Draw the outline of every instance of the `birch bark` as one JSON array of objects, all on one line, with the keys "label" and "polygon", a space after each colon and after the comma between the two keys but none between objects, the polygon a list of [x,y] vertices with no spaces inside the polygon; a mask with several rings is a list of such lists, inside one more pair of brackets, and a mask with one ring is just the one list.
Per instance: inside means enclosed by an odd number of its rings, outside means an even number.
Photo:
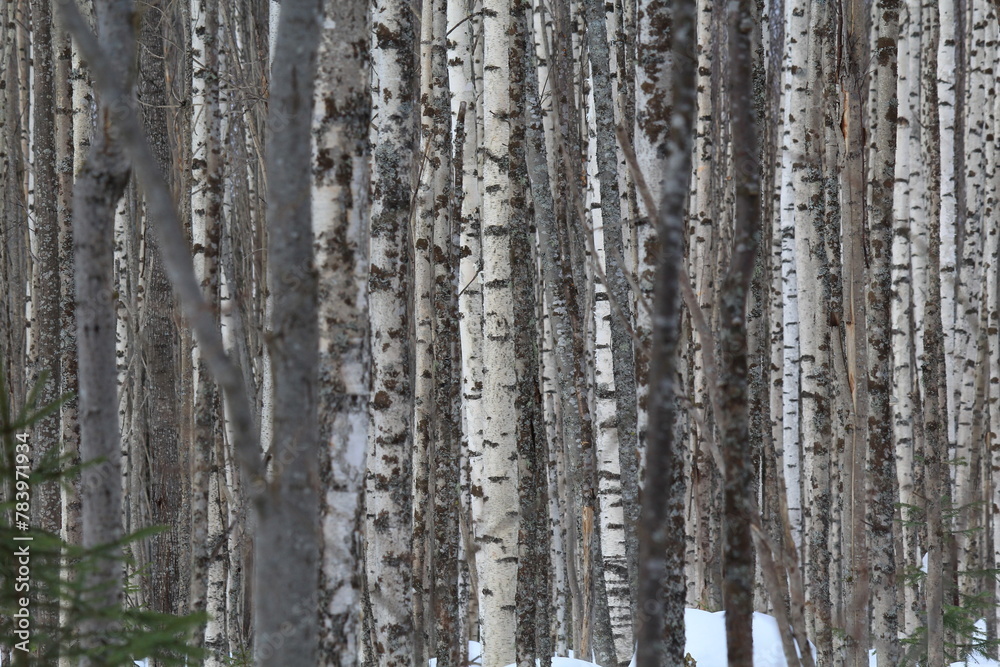
[{"label": "birch bark", "polygon": [[[480,218],[482,203],[480,157],[478,148],[481,99],[475,67],[475,45],[481,45],[479,30],[481,20],[465,0],[450,0],[447,8],[453,53],[449,58],[449,86],[452,91],[452,109],[455,114],[463,103],[466,107],[465,138],[464,145],[455,147],[456,155],[461,151],[462,176],[461,181],[461,214],[457,222],[460,232],[458,309],[461,361],[463,445],[467,453],[471,470],[480,470],[475,474],[481,478],[483,423],[482,403],[483,371],[482,361],[483,331],[482,282],[481,278],[482,254]],[[481,496],[473,493],[470,499],[472,506],[481,503]]]},{"label": "birch bark", "polygon": [[[918,567],[922,554],[917,548],[916,529],[908,520],[914,518],[914,467],[917,460],[914,456],[914,402],[919,399],[913,361],[921,356],[911,343],[920,339],[916,323],[919,313],[914,254],[922,254],[915,240],[926,243],[926,221],[919,196],[921,179],[918,134],[920,91],[919,81],[921,13],[920,3],[912,0],[904,4],[900,22],[897,97],[899,101],[899,113],[896,134],[895,186],[893,196],[892,279],[892,357],[893,433],[897,462],[897,475],[901,505],[902,567]],[[907,636],[917,627],[916,587],[907,583],[901,588],[903,613],[901,629]]]},{"label": "birch bark", "polygon": [[[1000,449],[996,448],[1000,440],[1000,338],[997,334],[1000,330],[1000,231],[997,225],[992,225],[987,233],[986,248],[987,268],[986,272],[987,308],[986,324],[988,345],[988,384],[987,407],[990,426],[987,433],[991,454],[991,472],[1000,469]],[[994,142],[987,145],[987,182],[993,184],[987,186],[986,201],[988,210],[996,211],[1000,203],[1000,187],[996,180],[1000,170],[1000,151]],[[1000,91],[994,79],[987,89],[987,99],[993,100],[988,120],[995,138],[1000,130]],[[993,513],[992,520],[993,541],[991,545],[994,563],[1000,553],[1000,515]],[[1000,508],[1000,484],[991,476],[992,503]],[[988,42],[995,46],[1000,40],[1000,30],[994,24]],[[1000,71],[1000,51],[994,51],[993,72]],[[1000,627],[1000,612],[998,612],[997,626]],[[998,16],[993,10],[993,18]]]},{"label": "birch bark", "polygon": [[367,448],[370,357],[368,349],[367,298],[368,254],[367,250],[369,94],[368,75],[367,5],[363,2],[333,2],[324,2],[312,120],[313,143],[312,232],[318,274],[319,358],[320,516],[322,531],[319,601],[319,645],[322,665],[353,665],[360,651],[360,603],[361,505]]},{"label": "birch bark", "polygon": [[984,231],[982,213],[983,205],[983,127],[986,104],[979,45],[985,46],[985,18],[981,12],[982,3],[958,3],[957,9],[966,13],[965,29],[956,35],[959,58],[957,65],[962,86],[956,90],[956,197],[957,203],[955,284],[954,365],[956,410],[955,415],[955,459],[957,463],[954,470],[955,536],[958,553],[958,585],[962,596],[977,592],[976,578],[961,573],[973,571],[977,566],[981,527],[977,518],[980,496],[976,472],[980,450],[978,432],[982,417],[977,396],[981,370],[979,363],[984,267],[983,262]]},{"label": "birch bark", "polygon": [[925,489],[926,498],[928,575],[924,590],[927,630],[928,664],[944,664],[944,594],[945,528],[943,518],[943,497],[947,490],[948,473],[945,464],[948,452],[947,435],[947,395],[945,356],[945,330],[936,324],[942,321],[942,294],[944,287],[941,274],[940,238],[942,197],[941,170],[942,154],[940,117],[941,109],[938,104],[939,51],[942,34],[937,7],[931,7],[925,23],[928,46],[921,68],[921,81],[926,93],[922,114],[922,123],[928,135],[923,147],[923,158],[927,165],[928,198],[927,203],[928,235],[927,267],[928,273],[924,336],[924,358],[920,378],[923,388],[924,433]]},{"label": "birch bark", "polygon": [[406,3],[392,1],[375,5],[372,10],[372,158],[372,204],[370,222],[369,315],[372,345],[372,396],[369,406],[370,421],[366,473],[366,569],[373,616],[373,643],[381,664],[394,667],[412,664],[414,644],[411,610],[412,470],[412,429],[413,387],[409,341],[411,337],[411,310],[408,302],[412,283],[408,229],[416,172],[417,107],[414,103],[417,83],[415,18]]},{"label": "birch bark", "polygon": [[956,0],[944,0],[938,4],[940,36],[937,57],[938,68],[937,95],[941,107],[939,113],[940,155],[941,219],[940,232],[941,254],[941,311],[944,330],[947,395],[946,415],[948,422],[948,441],[953,446],[956,435],[956,398],[957,379],[954,365],[957,285],[956,248],[956,220],[957,216],[956,179],[956,42],[958,38],[956,31]]},{"label": "birch bark", "polygon": [[783,351],[782,356],[782,455],[791,532],[797,548],[801,551],[803,526],[802,511],[802,457],[800,435],[800,356],[798,292],[796,257],[809,251],[797,248],[797,213],[800,206],[807,206],[815,192],[815,179],[810,179],[800,160],[807,151],[807,124],[811,117],[808,111],[810,72],[797,63],[809,62],[810,36],[810,5],[802,6],[791,0],[785,5],[787,38],[782,64],[783,92],[783,134],[781,158],[781,182],[780,211]]},{"label": "birch bark", "polygon": [[510,0],[484,0],[484,85],[483,98],[484,120],[484,187],[482,221],[484,339],[483,344],[483,476],[472,482],[482,490],[483,502],[480,515],[474,518],[477,524],[476,538],[480,546],[477,561],[481,604],[480,615],[484,648],[483,667],[500,667],[514,661],[515,623],[514,614],[519,514],[511,510],[517,504],[516,447],[514,426],[516,422],[510,239],[510,217],[508,166],[505,156],[509,139],[509,117],[511,113],[509,97]]},{"label": "birch bark", "polygon": [[[991,451],[991,470],[996,470],[1000,465],[1000,457],[995,443],[1000,442],[1000,341],[997,336],[992,335],[988,338],[989,352],[989,393],[987,398],[990,428],[988,435]],[[991,258],[986,281],[993,293],[989,296],[990,307],[987,326],[989,332],[1000,331],[1000,273],[997,268],[1000,264],[1000,231],[995,228],[990,233],[988,253]],[[993,539],[992,546],[993,560],[997,560],[1000,553],[1000,518],[995,514],[992,514],[992,531]],[[1000,494],[997,490],[1000,485],[993,479],[991,486],[993,490],[992,501],[994,505],[1000,506]],[[998,205],[998,198],[994,195],[992,204],[994,208]],[[994,114],[995,118],[1000,118],[1000,109],[995,109]],[[1000,612],[998,612],[997,627],[1000,628]],[[1000,130],[994,122],[995,132]],[[994,165],[999,161],[995,156]]]},{"label": "birch bark", "polygon": [[[191,575],[189,605],[193,611],[207,611],[211,616],[197,640],[209,653],[206,663],[212,667],[221,666],[228,653],[228,646],[223,632],[225,612],[224,550],[212,548],[224,541],[225,535],[221,516],[219,482],[225,464],[221,452],[220,402],[217,388],[195,346],[192,355],[194,398],[195,444],[192,457],[191,546]],[[192,42],[192,102],[193,112],[191,142],[193,192],[191,199],[192,239],[195,249],[195,273],[205,292],[206,301],[217,309],[219,305],[219,261],[223,206],[222,195],[222,116],[220,108],[219,5],[212,0],[191,3]]]},{"label": "birch bark", "polygon": [[[461,576],[460,621],[468,630],[476,629],[478,617],[471,532],[471,507],[481,499],[472,494],[471,467],[481,465],[482,435],[481,393],[482,389],[482,319],[480,214],[482,198],[480,188],[479,122],[481,96],[477,93],[476,46],[480,46],[481,14],[472,3],[462,0],[450,0],[446,8],[450,34],[448,63],[452,113],[455,132],[456,192],[452,214],[459,245],[456,270],[458,277],[457,314],[458,344],[461,350],[456,369],[459,376],[461,407],[460,417],[461,435],[460,450],[462,462],[462,499],[460,509],[461,545],[463,552],[459,555]],[[473,630],[469,636],[479,635]]]},{"label": "birch bark", "polygon": [[796,273],[798,296],[800,371],[800,417],[804,512],[802,550],[805,571],[811,584],[805,591],[809,601],[806,611],[812,636],[820,652],[830,654],[827,630],[830,625],[830,595],[828,583],[830,560],[829,518],[831,511],[830,476],[832,427],[830,387],[834,374],[831,367],[831,349],[829,260],[822,231],[829,213],[824,191],[827,174],[826,137],[824,133],[823,76],[831,65],[827,60],[831,14],[824,6],[814,5],[807,10],[809,26],[808,32],[795,39],[808,42],[806,72],[789,92],[791,112],[800,127],[799,140],[790,157],[795,163],[792,173],[792,210],[785,214],[793,218]]},{"label": "birch bark", "polygon": [[[617,316],[612,309],[607,284],[598,280],[595,284],[595,296],[592,310],[595,354],[594,367],[595,439],[597,458],[600,531],[604,571],[603,584],[607,590],[609,612],[617,662],[627,664],[633,651],[632,628],[632,606],[629,593],[628,567],[623,496],[623,472],[621,467],[619,434],[617,428],[616,386],[614,382],[611,321]],[[602,274],[608,265],[601,211],[593,208],[592,230],[596,265]]]},{"label": "birch bark", "polygon": [[[660,201],[663,174],[658,168],[669,117],[669,80],[671,17],[669,5],[661,0],[639,0],[636,11],[637,35],[635,66],[635,122],[634,143],[639,171],[645,177],[654,202]],[[644,200],[640,197],[638,209],[640,216],[636,221],[637,277],[640,299],[651,308],[658,250],[654,212],[647,210]],[[644,456],[648,425],[648,405],[651,334],[652,327],[651,310],[639,307],[636,311],[637,360],[638,442],[640,457]]]},{"label": "birch bark", "polygon": [[516,364],[517,384],[516,410],[518,415],[517,434],[519,512],[517,589],[516,596],[516,657],[519,667],[529,667],[539,661],[551,661],[548,615],[551,603],[548,587],[548,550],[547,476],[544,469],[547,458],[543,428],[540,384],[541,374],[539,349],[540,335],[537,289],[538,262],[535,251],[532,208],[530,204],[527,147],[526,81],[530,50],[535,50],[528,24],[531,17],[530,0],[516,0],[512,5],[512,33],[510,60],[510,103],[514,112],[509,143],[512,218],[511,237],[512,268],[511,279],[514,296],[514,343],[519,352]]},{"label": "birch bark", "polygon": [[[36,374],[48,372],[48,378],[39,396],[40,405],[48,405],[57,399],[60,382],[59,346],[60,338],[60,258],[58,210],[59,188],[56,157],[54,65],[52,19],[49,2],[45,0],[32,0],[32,139],[34,186],[33,193],[33,209],[36,259],[33,263],[32,290],[34,316],[32,326],[36,338],[34,363]],[[54,481],[40,484],[33,496],[35,504],[33,510],[40,529],[57,534],[61,522],[58,484]],[[54,413],[37,422],[35,429],[36,445],[33,449],[35,466],[43,461],[59,440],[59,415]]]},{"label": "birch bark", "polygon": [[[577,516],[588,507],[593,508],[594,492],[587,475],[593,472],[582,459],[586,455],[591,434],[590,415],[583,382],[582,338],[575,285],[567,257],[568,251],[551,184],[537,69],[534,50],[526,49],[525,91],[528,114],[526,124],[527,147],[526,154],[528,176],[536,209],[540,255],[546,299],[550,305],[556,362],[556,382],[561,400],[557,409],[562,418],[559,448],[552,450],[557,465],[554,470],[563,526],[565,530],[565,559],[556,566],[565,566],[567,594],[570,600],[567,623],[571,624],[573,645],[579,648],[582,640],[581,618],[584,614],[584,595],[579,581]],[[556,107],[560,117],[569,112],[564,98]],[[566,167],[557,163],[559,174]],[[566,66],[560,59],[556,68]],[[561,96],[565,89],[556,87]],[[567,150],[564,143],[559,150]],[[582,498],[576,499],[578,490]]]},{"label": "birch bark", "polygon": [[[622,222],[621,199],[617,175],[618,155],[615,136],[615,95],[611,80],[611,61],[603,3],[598,0],[585,0],[584,5],[596,120],[596,154],[600,189],[601,215],[604,240],[609,261],[605,261],[608,295],[614,307],[615,316],[610,319],[611,344],[617,418],[616,425],[621,472],[620,483],[625,518],[624,529],[626,580],[621,603],[616,603],[617,608],[632,607],[631,579],[627,573],[634,571],[637,557],[633,525],[638,518],[637,501],[638,490],[636,375],[635,355],[630,332],[633,325],[633,296],[626,277],[628,271]],[[622,616],[613,623],[613,632],[620,635],[619,659],[627,660],[628,647],[632,644],[631,621]]]},{"label": "birch bark", "polygon": [[875,93],[871,105],[871,172],[868,235],[869,241],[868,282],[865,307],[868,340],[869,450],[869,471],[873,496],[870,507],[869,546],[872,559],[872,632],[879,667],[898,664],[900,657],[894,527],[899,497],[896,472],[896,453],[893,438],[891,396],[892,383],[891,314],[892,287],[893,199],[892,189],[895,181],[896,154],[897,76],[899,21],[899,0],[879,0],[876,5],[877,20],[874,26]]},{"label": "birch bark", "polygon": [[415,659],[419,665],[431,656],[426,651],[433,651],[436,627],[433,621],[434,580],[433,545],[434,468],[436,363],[434,342],[433,263],[433,234],[438,203],[436,197],[444,175],[438,168],[441,157],[437,132],[434,83],[432,75],[432,49],[434,22],[433,3],[422,4],[420,24],[420,145],[421,159],[418,170],[419,179],[412,225],[414,280],[414,372],[413,533],[412,557],[413,569],[413,621],[416,632]]}]

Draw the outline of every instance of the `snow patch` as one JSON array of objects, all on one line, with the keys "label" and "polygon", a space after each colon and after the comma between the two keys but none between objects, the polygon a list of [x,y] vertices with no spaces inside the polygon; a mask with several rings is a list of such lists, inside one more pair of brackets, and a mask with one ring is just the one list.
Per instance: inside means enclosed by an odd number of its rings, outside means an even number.
[{"label": "snow patch", "polygon": [[[728,667],[725,628],[725,612],[710,612],[694,609],[685,609],[686,653],[691,655],[700,667]],[[755,612],[753,619],[754,667],[787,667],[777,622],[772,616]],[[554,656],[551,667],[595,667],[593,662],[568,657]],[[477,642],[469,642],[469,665],[481,666],[482,645]],[[969,663],[978,667],[1000,667],[988,664]],[[429,660],[429,667],[436,667],[436,658]],[[635,656],[629,666],[635,667]],[[810,646],[815,657],[815,647]],[[514,663],[508,667],[517,667]]]}]

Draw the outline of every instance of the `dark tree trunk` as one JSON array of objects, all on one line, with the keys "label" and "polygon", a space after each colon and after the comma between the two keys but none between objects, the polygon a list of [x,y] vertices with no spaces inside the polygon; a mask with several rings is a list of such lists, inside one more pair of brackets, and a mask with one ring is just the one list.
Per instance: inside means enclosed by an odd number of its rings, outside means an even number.
[{"label": "dark tree trunk", "polygon": [[[144,410],[146,432],[137,434],[138,440],[132,443],[132,460],[148,488],[150,514],[147,518],[151,525],[166,526],[168,530],[150,538],[148,556],[151,567],[144,579],[146,599],[153,610],[163,613],[178,613],[186,610],[188,562],[181,554],[188,544],[188,518],[182,510],[185,479],[178,427],[180,414],[177,341],[179,337],[171,288],[152,226],[157,224],[147,206],[145,210],[144,257],[138,334],[141,355],[138,409]],[[160,0],[155,0],[142,15],[139,40],[138,100],[144,130],[161,173],[170,174],[171,156],[167,131],[163,25],[164,7]]]},{"label": "dark tree trunk", "polygon": [[[34,313],[32,328],[35,333],[35,357],[33,361],[36,379],[44,373],[47,377],[38,398],[40,405],[48,405],[56,400],[60,387],[60,343],[61,314],[60,305],[61,284],[58,206],[59,196],[56,163],[54,64],[51,6],[49,0],[33,0],[31,4],[33,94],[32,107],[33,123],[34,189],[33,212],[37,253],[33,267],[32,302]],[[37,485],[32,496],[35,527],[57,536],[61,528],[61,497],[59,483],[54,480]],[[59,453],[60,431],[60,417],[57,410],[41,419],[34,428],[32,452],[36,469],[46,466],[50,469]],[[58,622],[58,605],[52,598],[47,586],[43,584],[37,592],[38,623],[44,628],[54,629]],[[41,648],[46,661],[57,661],[58,645]]]},{"label": "dark tree trunk", "polygon": [[721,445],[725,467],[724,501],[725,523],[724,548],[724,596],[728,659],[732,667],[753,667],[752,619],[753,615],[753,546],[750,529],[751,517],[756,516],[751,452],[749,446],[746,303],[752,277],[755,257],[760,240],[760,164],[757,159],[757,122],[752,101],[752,36],[754,24],[751,0],[741,0],[730,17],[730,107],[736,174],[736,201],[735,230],[730,266],[722,284],[720,309],[722,362],[720,371]]}]

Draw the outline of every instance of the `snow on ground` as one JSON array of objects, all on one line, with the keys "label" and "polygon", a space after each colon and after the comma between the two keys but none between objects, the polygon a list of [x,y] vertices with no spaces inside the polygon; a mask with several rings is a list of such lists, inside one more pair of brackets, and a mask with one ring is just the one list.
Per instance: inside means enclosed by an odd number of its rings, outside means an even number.
[{"label": "snow on ground", "polygon": [[[725,612],[710,612],[694,609],[685,609],[686,653],[690,654],[699,667],[727,667],[727,651],[725,625]],[[760,613],[754,613],[753,622],[753,654],[755,667],[787,667],[777,622],[772,616]]]},{"label": "snow on ground", "polygon": [[[725,612],[710,612],[694,609],[685,609],[686,652],[695,660],[698,667],[727,667],[725,624]],[[753,620],[754,667],[787,667],[776,619],[766,614],[755,613]],[[949,667],[1000,667],[999,662],[983,657],[975,656],[966,662],[955,662]],[[568,657],[553,657],[552,667],[594,667],[594,663]],[[482,645],[478,642],[469,642],[468,664],[472,667],[481,667]],[[877,667],[875,651],[869,651],[870,667]],[[428,667],[436,667],[436,658],[428,660]],[[985,621],[979,621],[976,626],[985,631]],[[146,661],[134,663],[140,667],[146,667]],[[634,657],[629,667],[636,667]]]},{"label": "snow on ground", "polygon": [[991,659],[976,655],[972,657],[966,662],[958,662],[952,663],[951,667],[1000,667],[1000,663]]},{"label": "snow on ground", "polygon": [[[685,609],[686,640],[685,651],[689,653],[699,667],[727,667],[725,624],[725,612],[713,613],[695,609]],[[776,618],[765,614],[755,612],[753,621],[754,667],[787,667]],[[594,663],[570,657],[553,657],[552,667],[594,667]],[[976,656],[967,662],[955,662],[949,667],[1000,667],[999,662]],[[469,642],[469,664],[477,667],[481,665],[482,646],[477,642]],[[877,667],[873,649],[870,653],[870,667]],[[436,667],[436,659],[430,659],[428,667]],[[634,657],[629,667],[636,667]],[[811,647],[815,655],[815,648]]]},{"label": "snow on ground", "polygon": [[[725,612],[712,613],[695,609],[687,609],[685,613],[686,639],[685,649],[697,663],[698,667],[727,667],[725,627]],[[753,622],[754,650],[754,667],[787,667],[776,620],[771,616],[755,612]],[[570,657],[554,657],[552,663],[552,667],[594,667],[593,663]],[[469,655],[471,665],[480,665],[481,645],[476,642],[470,642]],[[436,667],[436,659],[431,659],[428,667]],[[634,667],[635,658],[629,667]]]}]

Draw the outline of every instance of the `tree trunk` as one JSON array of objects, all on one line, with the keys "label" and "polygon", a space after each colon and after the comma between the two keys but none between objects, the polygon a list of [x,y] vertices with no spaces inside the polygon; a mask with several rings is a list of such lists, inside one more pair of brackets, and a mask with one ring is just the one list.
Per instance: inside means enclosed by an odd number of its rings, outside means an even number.
[{"label": "tree trunk", "polygon": [[927,519],[927,578],[924,589],[927,632],[927,665],[945,665],[944,638],[944,550],[946,542],[943,520],[943,499],[947,491],[947,434],[944,333],[942,323],[942,292],[940,246],[940,234],[942,194],[941,177],[941,154],[938,97],[938,50],[941,37],[937,7],[932,7],[925,24],[928,43],[921,69],[921,82],[927,93],[920,120],[928,133],[924,146],[923,158],[927,166],[927,218],[928,222],[927,281],[928,288],[923,339],[924,359],[921,369],[921,383],[923,387],[925,486],[925,512]]},{"label": "tree trunk", "polygon": [[846,596],[848,648],[847,666],[852,667],[867,665],[869,630],[869,572],[867,543],[865,473],[868,439],[867,338],[864,301],[865,279],[865,215],[863,123],[863,100],[866,90],[867,49],[866,12],[860,3],[851,0],[844,5],[843,39],[846,45],[845,61],[841,68],[842,121],[841,126],[845,146],[841,166],[841,201],[844,256],[845,313],[847,370],[852,403],[845,466],[845,497],[844,532],[847,545],[845,553],[845,574],[850,573]]},{"label": "tree trunk", "polygon": [[[604,271],[612,315],[610,319],[610,344],[613,370],[617,439],[623,512],[626,519],[623,523],[624,582],[609,587],[609,606],[616,610],[612,625],[618,662],[628,663],[633,643],[631,611],[633,605],[629,573],[634,568],[634,522],[638,517],[636,506],[638,461],[637,444],[636,366],[631,334],[633,323],[632,293],[626,277],[628,273],[623,230],[615,132],[615,95],[611,79],[611,63],[604,6],[599,0],[585,0],[584,5],[596,120],[596,152],[600,192],[600,210],[606,255]],[[621,566],[613,563],[612,570]]]},{"label": "tree trunk", "polygon": [[[35,253],[31,285],[33,318],[30,326],[35,338],[33,366],[36,383],[45,374],[46,380],[38,396],[39,406],[45,406],[57,401],[61,384],[60,343],[61,331],[60,288],[62,276],[60,268],[59,219],[60,185],[57,172],[57,140],[55,132],[56,100],[51,6],[49,0],[34,0],[31,4],[32,40],[32,140],[34,188],[31,207],[34,220]],[[37,484],[32,495],[32,522],[38,529],[58,536],[61,526],[60,486],[57,480]],[[32,456],[35,470],[53,470],[53,464],[59,454],[60,417],[57,411],[39,420],[34,426]],[[49,585],[41,582],[36,592],[37,623],[42,628],[54,630],[58,625],[58,604],[52,595]],[[59,646],[40,647],[39,656],[54,662],[58,660]]]},{"label": "tree trunk", "polygon": [[[895,186],[893,195],[892,278],[893,291],[892,312],[892,370],[893,394],[899,402],[893,407],[893,435],[898,463],[897,473],[901,518],[900,526],[901,542],[899,566],[906,568],[919,567],[923,551],[918,546],[915,507],[917,499],[915,481],[920,459],[917,452],[915,408],[919,405],[916,360],[922,357],[920,320],[923,314],[923,302],[926,283],[921,275],[925,269],[922,247],[926,242],[926,214],[920,196],[924,189],[920,150],[921,134],[917,129],[920,118],[920,61],[922,24],[920,3],[913,0],[905,4],[900,23],[897,96],[899,107],[896,140]],[[909,637],[918,627],[918,604],[919,589],[915,582],[906,582],[900,589],[899,601],[903,611],[900,626],[901,631]]]},{"label": "tree trunk", "polygon": [[[73,98],[77,85],[71,78],[73,50],[70,37],[61,24],[61,16],[57,14],[55,20],[54,50],[55,54],[56,157],[59,183],[58,197],[60,272],[60,395],[73,394],[60,408],[60,429],[61,445],[59,454],[72,465],[79,465],[79,424],[76,393],[78,395],[74,269],[73,214],[72,210],[74,165],[77,155],[84,152],[84,146],[74,143],[73,126],[76,111],[73,107]],[[79,478],[63,479],[59,487],[61,508],[60,536],[67,543],[79,545],[81,525],[79,494]],[[65,600],[60,602],[59,619],[60,627],[66,627],[71,617],[71,605]],[[69,561],[64,559],[61,575],[68,581],[76,575],[69,566]],[[70,667],[70,659],[60,655],[60,667]],[[89,105],[86,114],[89,121]]]},{"label": "tree trunk", "polygon": [[267,145],[268,185],[268,288],[273,298],[272,333],[269,342],[274,382],[272,473],[261,507],[255,543],[255,661],[260,665],[316,664],[318,659],[317,594],[320,550],[317,488],[319,467],[317,408],[318,398],[318,349],[317,280],[313,254],[312,218],[310,208],[311,165],[310,126],[317,52],[322,22],[319,3],[303,0],[286,0],[282,8],[271,79],[269,110],[270,140]]},{"label": "tree trunk", "polygon": [[[79,386],[80,444],[81,463],[85,466],[81,486],[83,547],[93,547],[117,541],[122,536],[121,509],[122,496],[117,402],[108,399],[117,396],[115,345],[115,304],[113,298],[113,225],[115,209],[129,179],[129,166],[118,134],[113,127],[114,105],[133,103],[127,96],[123,99],[101,99],[90,153],[77,177],[73,205],[73,222]],[[132,61],[135,47],[131,3],[127,0],[100,0],[95,3],[99,36],[117,72],[107,74],[128,82],[128,63]],[[90,592],[88,602],[98,608],[117,608],[121,603],[122,588],[120,550],[115,548],[84,576]],[[89,634],[85,647],[99,652],[103,641],[109,641],[114,622],[112,614],[87,621],[81,629]],[[82,664],[101,664],[99,659],[87,658]]]},{"label": "tree trunk", "polygon": [[324,665],[346,665],[355,663],[360,648],[360,608],[361,500],[368,433],[368,389],[370,365],[366,320],[368,260],[366,243],[368,131],[370,118],[366,5],[362,2],[345,3],[325,2],[324,30],[320,39],[319,65],[312,123],[315,140],[312,201],[312,223],[319,283],[320,382],[319,386],[321,515],[323,538],[320,583],[320,654]]},{"label": "tree trunk", "polygon": [[480,547],[477,561],[481,606],[480,613],[484,648],[483,667],[500,667],[514,661],[518,514],[510,509],[517,506],[517,469],[514,353],[510,239],[511,219],[507,149],[510,134],[509,65],[511,17],[509,0],[484,0],[484,15],[484,192],[482,217],[484,338],[483,349],[483,477],[472,481],[481,490],[483,502],[480,516],[476,517],[476,538]]},{"label": "tree trunk", "polygon": [[749,0],[741,0],[729,17],[731,109],[734,160],[743,167],[736,176],[735,232],[730,266],[721,287],[720,306],[722,362],[720,372],[722,450],[725,463],[725,493],[724,597],[726,606],[726,629],[729,664],[749,667],[753,664],[752,653],[753,549],[750,532],[750,519],[757,514],[752,489],[751,454],[748,447],[746,302],[760,236],[760,169],[757,161],[757,132],[752,100],[752,49],[753,16]]},{"label": "tree trunk", "polygon": [[412,332],[410,297],[413,283],[409,223],[418,156],[418,107],[414,102],[418,72],[416,68],[416,21],[408,3],[388,2],[372,10],[373,119],[372,198],[370,229],[369,310],[372,346],[372,390],[366,480],[366,568],[373,615],[373,643],[378,663],[390,667],[410,666],[413,662],[414,629],[411,612],[412,472],[413,385],[410,344]]},{"label": "tree trunk", "polygon": [[868,232],[868,282],[865,306],[868,339],[869,457],[868,468],[874,495],[870,506],[869,547],[872,558],[872,599],[873,637],[879,665],[898,665],[900,658],[894,528],[898,498],[896,467],[896,452],[893,439],[891,396],[892,385],[891,312],[892,286],[891,274],[893,231],[893,187],[895,180],[896,138],[897,42],[899,31],[899,8],[897,0],[879,0],[874,57],[875,61],[875,94],[870,115],[872,167]]},{"label": "tree trunk", "polygon": [[[152,568],[143,579],[151,609],[163,613],[175,613],[186,609],[187,585],[186,566],[180,550],[189,543],[188,530],[182,508],[184,482],[178,408],[177,344],[179,333],[175,320],[173,298],[156,237],[150,229],[157,223],[147,205],[143,218],[147,231],[142,235],[145,248],[142,281],[144,288],[139,303],[138,337],[141,351],[137,392],[138,408],[145,412],[145,432],[133,434],[133,461],[140,464],[140,473],[145,492],[151,500],[149,519],[152,525],[167,526],[167,530],[149,539],[149,562],[163,564]],[[161,173],[171,174],[171,151],[169,146],[166,110],[168,97],[162,83],[165,74],[164,53],[164,4],[157,2],[142,14],[139,42],[138,100],[144,129]],[[145,462],[156,460],[156,465],[145,466]]]},{"label": "tree trunk", "polygon": [[[663,189],[657,219],[660,244],[653,311],[653,330],[650,353],[649,427],[639,540],[639,578],[637,667],[679,667],[685,664],[684,619],[685,584],[684,575],[684,508],[683,449],[675,430],[676,361],[680,338],[680,280],[687,280],[682,267],[684,202],[690,186],[691,164],[691,139],[696,105],[695,62],[689,56],[694,46],[696,2],[675,2],[669,14],[665,8],[647,6],[651,28],[662,27],[669,20],[673,65],[672,79],[668,80],[667,54],[658,49],[640,55],[640,64],[647,79],[658,83],[662,102],[670,99],[670,107],[654,107],[645,118],[640,111],[638,133],[662,158],[661,166],[648,179]],[[646,209],[651,214],[655,204],[647,200]],[[640,45],[644,33],[640,28]]]}]

